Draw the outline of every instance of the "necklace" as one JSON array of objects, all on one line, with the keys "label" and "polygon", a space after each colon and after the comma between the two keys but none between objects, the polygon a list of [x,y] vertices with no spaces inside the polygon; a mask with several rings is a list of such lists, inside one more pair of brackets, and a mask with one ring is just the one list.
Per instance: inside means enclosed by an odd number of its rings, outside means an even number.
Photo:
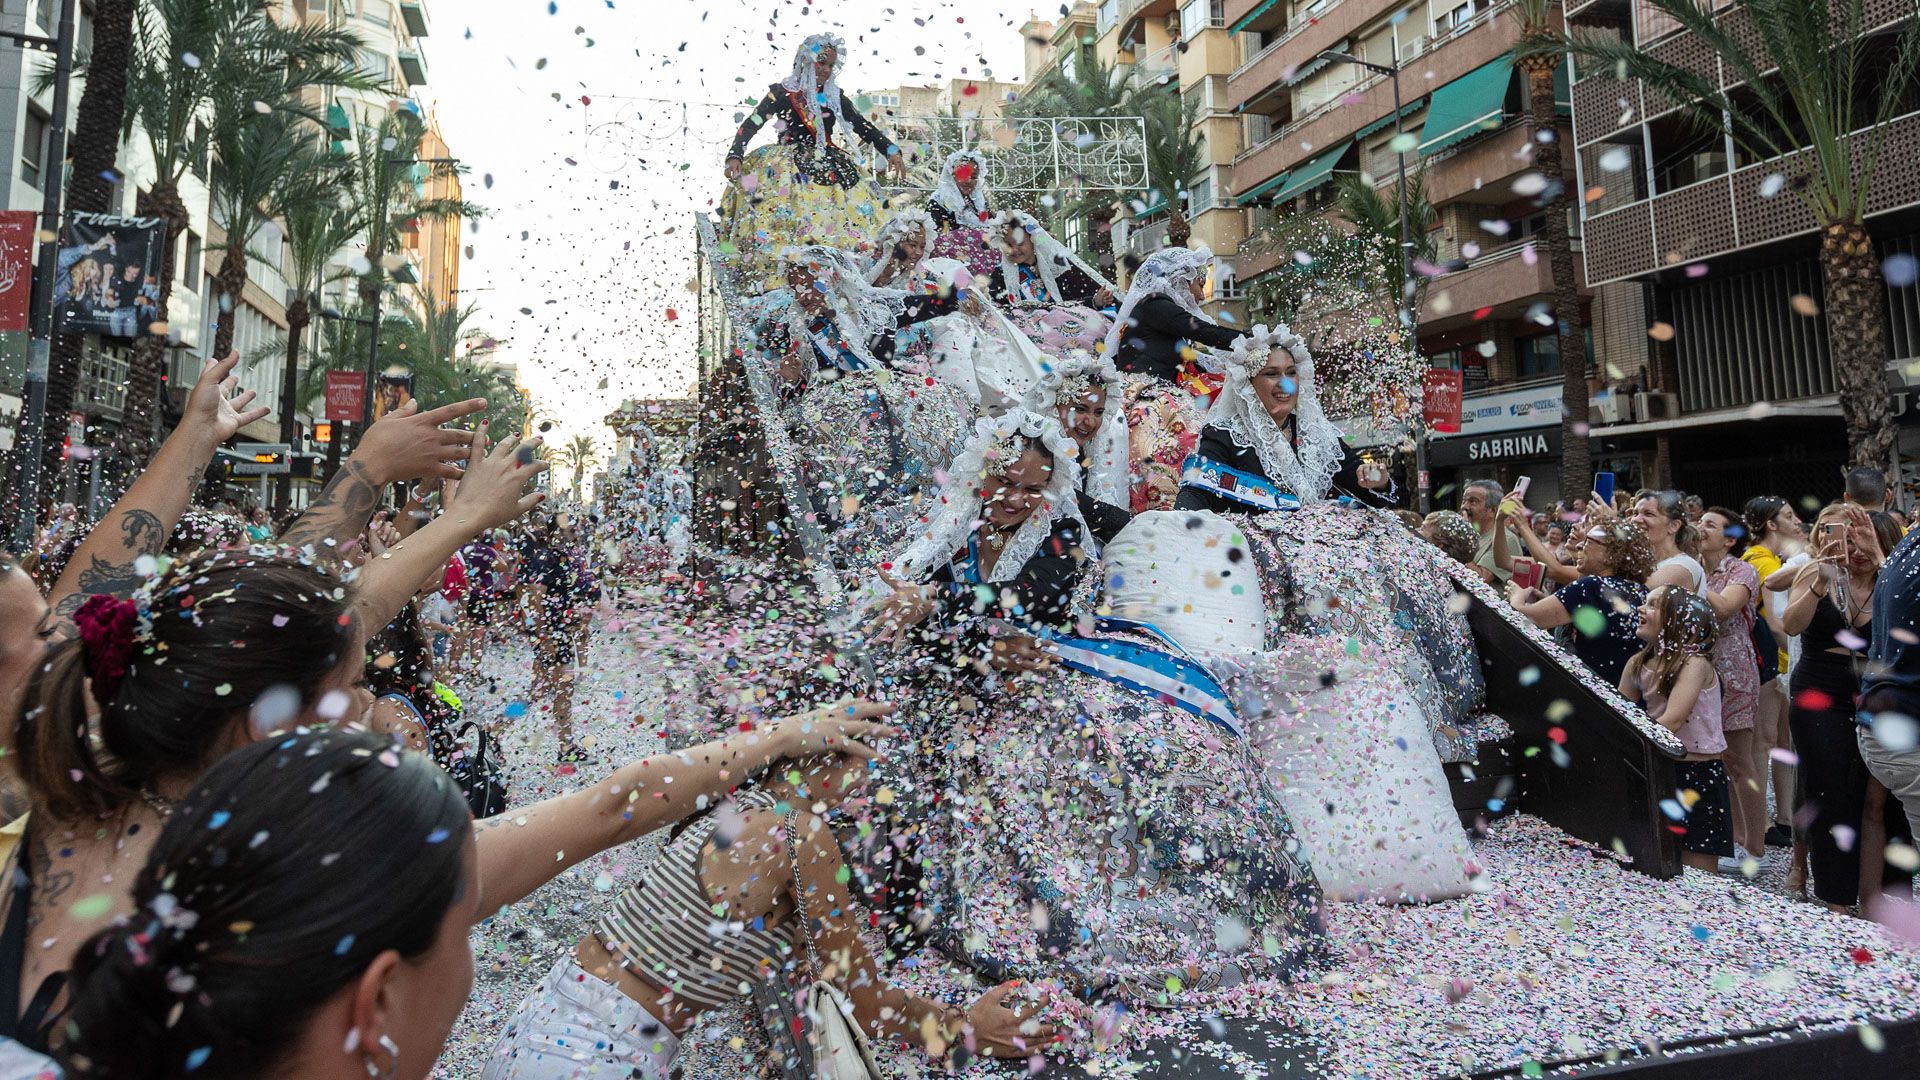
[{"label": "necklace", "polygon": [[141,799],[150,808],[163,819],[170,818],[176,807],[176,802],[147,788],[142,788],[139,793]]},{"label": "necklace", "polygon": [[1004,548],[1006,541],[1005,534],[991,527],[985,527],[981,530],[985,535],[987,544],[996,552]]}]

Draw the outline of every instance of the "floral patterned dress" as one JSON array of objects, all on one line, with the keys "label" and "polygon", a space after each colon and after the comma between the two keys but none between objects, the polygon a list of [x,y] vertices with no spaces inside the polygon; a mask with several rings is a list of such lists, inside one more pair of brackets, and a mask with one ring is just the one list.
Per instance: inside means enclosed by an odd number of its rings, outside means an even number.
[{"label": "floral patterned dress", "polygon": [[1759,686],[1759,672],[1751,635],[1756,612],[1756,599],[1760,594],[1760,581],[1757,569],[1743,560],[1729,556],[1722,559],[1719,566],[1708,573],[1708,588],[1715,592],[1723,592],[1736,585],[1746,585],[1749,597],[1745,607],[1719,622],[1712,657],[1722,690],[1722,728],[1731,731],[1749,730],[1754,726]]}]

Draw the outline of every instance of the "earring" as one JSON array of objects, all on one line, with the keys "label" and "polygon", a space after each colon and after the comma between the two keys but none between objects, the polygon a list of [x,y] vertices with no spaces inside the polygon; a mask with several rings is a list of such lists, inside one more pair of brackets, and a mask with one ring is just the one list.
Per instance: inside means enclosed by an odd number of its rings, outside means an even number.
[{"label": "earring", "polygon": [[391,1080],[397,1070],[399,1055],[399,1047],[389,1035],[382,1034],[377,1041],[382,1050],[388,1055],[388,1064],[384,1070],[376,1065],[371,1055],[367,1055],[363,1061],[368,1076],[374,1080]]}]

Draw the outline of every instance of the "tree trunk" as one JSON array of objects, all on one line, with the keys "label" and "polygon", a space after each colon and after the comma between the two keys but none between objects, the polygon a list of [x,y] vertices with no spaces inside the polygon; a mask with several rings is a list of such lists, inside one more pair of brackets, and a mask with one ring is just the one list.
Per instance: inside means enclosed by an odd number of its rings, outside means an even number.
[{"label": "tree trunk", "polygon": [[1580,321],[1579,289],[1568,228],[1571,201],[1566,183],[1554,99],[1554,72],[1560,57],[1548,55],[1521,59],[1519,63],[1527,76],[1530,126],[1533,136],[1534,164],[1546,185],[1541,197],[1545,213],[1544,242],[1549,260],[1554,292],[1553,304],[1562,367],[1563,445],[1560,466],[1560,487],[1563,498],[1587,494],[1591,483],[1589,390],[1585,340]]},{"label": "tree trunk", "polygon": [[245,287],[249,279],[244,251],[230,249],[223,254],[221,267],[215,276],[218,287],[214,300],[219,306],[219,317],[208,357],[222,358],[232,351],[238,315]]},{"label": "tree trunk", "polygon": [[1176,207],[1169,205],[1169,227],[1167,236],[1168,246],[1183,248],[1186,247],[1191,237],[1191,225],[1185,215]]},{"label": "tree trunk", "polygon": [[[300,346],[302,337],[311,321],[311,309],[306,298],[300,295],[287,308],[288,331],[286,353],[278,404],[279,422],[279,441],[291,446],[295,440],[297,423]],[[276,477],[274,503],[276,510],[284,510],[291,505],[291,474],[283,473]]]},{"label": "tree trunk", "polygon": [[1832,359],[1848,441],[1850,465],[1867,466],[1889,470],[1897,434],[1889,412],[1887,363],[1890,357],[1884,314],[1884,287],[1870,235],[1858,222],[1836,222],[1826,225],[1821,236],[1820,259]]},{"label": "tree trunk", "polygon": [[[137,0],[97,0],[92,20],[93,38],[88,75],[77,109],[69,151],[72,168],[67,194],[67,212],[109,213],[113,208],[110,204],[125,106],[126,72],[132,41],[133,18]],[[50,343],[47,401],[42,433],[43,477],[57,478],[64,464],[64,442],[78,384],[84,337],[55,333]],[[43,509],[57,493],[55,483],[44,482],[41,489]],[[58,228],[54,223],[43,223],[41,228]],[[42,182],[57,182],[50,176]]]},{"label": "tree trunk", "polygon": [[[165,381],[172,328],[164,321],[157,321],[147,334],[135,341],[130,364],[126,410],[113,446],[117,475],[115,489],[116,494],[144,467],[155,446],[155,417],[161,395],[166,392]],[[162,217],[167,223],[167,256],[171,256],[174,246],[188,223],[188,211],[175,185],[163,179],[141,199],[143,215]],[[161,320],[165,320],[174,283],[173,258],[164,256],[160,261],[158,308]]]}]

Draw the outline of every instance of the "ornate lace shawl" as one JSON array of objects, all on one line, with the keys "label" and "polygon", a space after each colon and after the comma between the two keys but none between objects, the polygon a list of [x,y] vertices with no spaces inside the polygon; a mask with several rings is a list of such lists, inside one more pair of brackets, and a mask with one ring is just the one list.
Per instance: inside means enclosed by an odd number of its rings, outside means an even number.
[{"label": "ornate lace shawl", "polygon": [[1078,268],[1097,284],[1112,293],[1118,293],[1112,283],[1083,261],[1039,224],[1029,212],[1017,211],[1001,211],[993,217],[987,227],[988,242],[1001,253],[1001,267],[1003,279],[1010,294],[1015,293],[1019,280],[1019,267],[1011,258],[1011,244],[1006,240],[1005,231],[1013,227],[1024,228],[1032,239],[1035,255],[1035,269],[1045,284],[1055,304],[1065,303],[1057,278],[1058,268],[1064,265]]},{"label": "ornate lace shawl", "polygon": [[[1226,382],[1205,419],[1205,424],[1223,429],[1238,447],[1255,450],[1266,476],[1307,504],[1325,501],[1330,485],[1346,454],[1339,431],[1326,417],[1319,402],[1314,382],[1312,357],[1303,340],[1283,324],[1270,328],[1261,324],[1236,340],[1225,366]],[[1285,348],[1296,362],[1298,389],[1292,416],[1298,439],[1298,451],[1266,409],[1252,385],[1252,378],[1265,367],[1273,349]]]},{"label": "ornate lace shawl", "polygon": [[[845,119],[841,110],[842,94],[837,81],[838,72],[845,63],[846,52],[844,39],[830,33],[820,33],[808,36],[797,49],[791,74],[781,84],[783,88],[800,96],[807,105],[817,141],[824,147],[827,137],[822,121],[823,112],[833,115],[836,120],[835,132],[845,132]],[[831,48],[835,56],[834,68],[824,86],[818,85],[814,66],[818,54]]]},{"label": "ornate lace shawl", "polygon": [[[850,351],[867,366],[882,367],[867,345],[879,333],[892,331],[908,297],[904,290],[873,287],[849,254],[830,247],[815,245],[782,250],[782,259],[789,265],[805,266],[822,289],[832,315]],[[807,326],[810,318],[797,297],[782,313],[793,341],[804,342],[811,338]]]}]

